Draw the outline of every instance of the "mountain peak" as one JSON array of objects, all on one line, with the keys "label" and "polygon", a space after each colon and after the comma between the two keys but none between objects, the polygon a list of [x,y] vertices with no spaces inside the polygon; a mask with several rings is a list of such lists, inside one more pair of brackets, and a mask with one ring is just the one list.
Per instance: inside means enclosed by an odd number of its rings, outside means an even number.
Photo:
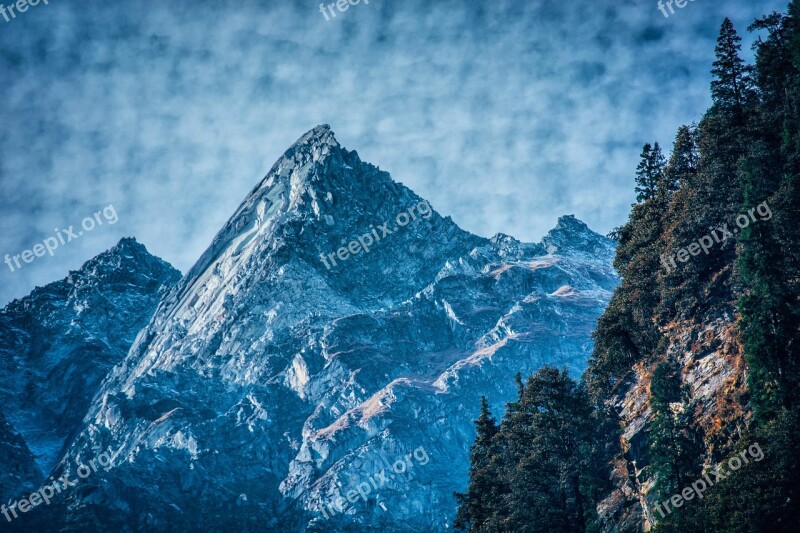
[{"label": "mountain peak", "polygon": [[119,247],[138,246],[145,247],[137,241],[135,237],[123,237],[112,249]]},{"label": "mountain peak", "polygon": [[574,214],[559,216],[556,227],[553,229],[577,234],[588,233],[596,234],[584,222],[577,218],[576,218]]},{"label": "mountain peak", "polygon": [[[150,254],[144,246],[132,238],[123,238],[117,245],[87,261],[77,270],[70,271],[66,278],[34,289],[29,295],[11,302],[0,311],[0,362],[5,370],[0,379],[0,405],[9,425],[21,436],[30,453],[16,445],[10,456],[2,442],[8,443],[7,430],[0,415],[0,471],[7,472],[8,459],[26,460],[25,455],[31,455],[43,473],[48,473],[58,460],[61,447],[80,422],[88,407],[93,393],[113,366],[122,361],[137,334],[147,323],[161,298],[180,279],[180,273],[163,260]],[[0,488],[9,486],[8,479],[0,481]],[[30,487],[40,486],[36,480],[32,480]]]},{"label": "mountain peak", "polygon": [[611,240],[593,231],[582,221],[578,219],[573,215],[564,215],[559,218],[555,227],[542,239],[542,243],[550,254],[558,253],[563,255],[572,254],[592,254],[605,256],[613,256],[615,245]]},{"label": "mountain peak", "polygon": [[307,189],[317,173],[314,167],[318,165],[324,165],[329,156],[336,154],[343,156],[347,155],[347,151],[340,145],[329,125],[323,124],[315,127],[304,134],[287,149],[266,175],[250,193],[241,207],[250,206],[272,192],[271,204],[280,194],[282,188],[291,191],[290,197],[295,200],[302,194],[301,189]]},{"label": "mountain peak", "polygon": [[68,279],[74,279],[78,277],[88,277],[101,278],[107,276],[117,277],[121,270],[129,272],[144,272],[151,268],[164,273],[167,278],[175,278],[180,276],[179,272],[167,262],[151,254],[144,245],[140,243],[133,237],[124,237],[116,245],[85,262],[77,271],[70,271]]},{"label": "mountain peak", "polygon": [[336,138],[329,125],[323,124],[315,127],[304,134],[284,153],[282,160],[291,160],[306,159],[320,164],[326,157],[334,152],[343,150]]},{"label": "mountain peak", "polygon": [[313,128],[304,134],[294,145],[326,145],[339,147],[339,144],[335,137],[334,133],[331,129],[330,125],[326,124],[322,124]]},{"label": "mountain peak", "polygon": [[106,251],[98,255],[98,257],[105,255],[123,255],[130,256],[151,255],[145,246],[137,241],[135,237],[122,237],[118,243]]}]

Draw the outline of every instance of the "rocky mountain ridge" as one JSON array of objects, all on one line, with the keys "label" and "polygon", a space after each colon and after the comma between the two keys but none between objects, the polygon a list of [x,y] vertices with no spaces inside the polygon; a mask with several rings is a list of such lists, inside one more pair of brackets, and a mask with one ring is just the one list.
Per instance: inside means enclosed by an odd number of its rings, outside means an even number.
[{"label": "rocky mountain ridge", "polygon": [[[299,139],[251,192],[191,270],[167,293],[123,360],[105,380],[55,474],[65,473],[111,446],[119,454],[114,469],[89,478],[48,510],[30,518],[44,531],[63,521],[68,529],[179,530],[190,528],[255,530],[263,527],[312,531],[351,531],[380,527],[391,531],[448,530],[455,510],[453,491],[464,489],[475,416],[483,393],[498,410],[515,395],[514,374],[530,374],[545,363],[568,367],[576,377],[583,370],[591,350],[591,332],[618,280],[611,264],[615,245],[573,217],[563,217],[540,244],[525,244],[503,234],[486,240],[464,231],[408,189],[339,145],[328,126],[317,127]],[[378,487],[374,476],[405,457],[410,473],[386,478]],[[349,244],[369,233],[374,237],[368,252]],[[373,481],[369,497],[348,498],[369,479]]]}]

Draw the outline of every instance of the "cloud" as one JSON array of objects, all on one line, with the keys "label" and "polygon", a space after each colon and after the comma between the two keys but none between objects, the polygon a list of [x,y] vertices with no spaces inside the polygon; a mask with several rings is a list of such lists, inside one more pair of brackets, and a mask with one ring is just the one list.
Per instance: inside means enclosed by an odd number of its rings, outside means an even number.
[{"label": "cloud", "polygon": [[342,144],[401,180],[466,229],[488,237],[500,231],[528,241],[538,240],[562,214],[572,213],[604,233],[623,222],[633,198],[632,178],[641,144],[656,139],[668,147],[679,125],[697,119],[709,104],[708,87],[715,38],[722,18],[730,14],[741,33],[755,15],[785,7],[781,2],[764,1],[759,9],[746,0],[698,1],[665,20],[653,1],[607,0],[560,2],[373,1],[354,6],[327,23],[314,1],[265,3],[254,0],[147,2],[120,0],[116,2],[51,2],[0,26],[0,210],[0,255],[14,254],[113,202],[120,221],[16,272],[0,272],[0,303],[28,293],[33,287],[60,278],[125,235],[134,235],[153,252],[186,272],[239,203],[285,149],[303,133],[317,124],[330,123]]}]

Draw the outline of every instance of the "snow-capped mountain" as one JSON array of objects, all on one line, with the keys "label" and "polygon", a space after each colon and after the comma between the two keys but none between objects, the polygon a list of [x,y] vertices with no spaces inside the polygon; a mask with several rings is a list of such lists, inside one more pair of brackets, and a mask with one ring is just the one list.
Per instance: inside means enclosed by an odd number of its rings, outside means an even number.
[{"label": "snow-capped mountain", "polygon": [[461,230],[449,217],[442,217],[423,199],[338,144],[329,127],[320,126],[307,133],[283,155],[225,225],[198,262],[166,296],[125,357],[102,384],[78,433],[54,474],[67,472],[110,447],[116,452],[115,467],[83,481],[49,509],[31,515],[41,529],[54,528],[65,519],[70,529],[166,530],[391,531],[447,531],[456,509],[452,492],[466,487],[469,449],[481,394],[498,410],[516,394],[515,373],[530,374],[545,363],[568,367],[577,377],[591,352],[591,333],[618,280],[612,268],[613,243],[571,216],[562,218],[540,244],[525,244],[503,234],[487,240]]}]

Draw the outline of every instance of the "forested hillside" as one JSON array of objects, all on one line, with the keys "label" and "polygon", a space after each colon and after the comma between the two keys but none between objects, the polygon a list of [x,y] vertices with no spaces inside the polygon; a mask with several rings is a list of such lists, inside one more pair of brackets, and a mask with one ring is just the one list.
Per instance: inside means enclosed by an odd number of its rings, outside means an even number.
[{"label": "forested hillside", "polygon": [[623,279],[596,328],[594,354],[580,384],[554,368],[543,369],[524,383],[519,379],[519,398],[497,424],[485,403],[472,452],[469,489],[461,495],[456,527],[475,532],[524,531],[795,531],[800,520],[800,488],[796,482],[800,455],[800,214],[800,1],[792,0],[786,14],[772,13],[754,21],[747,30],[758,33],[754,66],[741,60],[741,40],[730,20],[723,21],[712,68],[712,106],[698,122],[679,128],[670,154],[664,155],[658,143],[645,144],[635,176],[637,198],[626,224],[612,232],[618,246],[614,265]]}]

